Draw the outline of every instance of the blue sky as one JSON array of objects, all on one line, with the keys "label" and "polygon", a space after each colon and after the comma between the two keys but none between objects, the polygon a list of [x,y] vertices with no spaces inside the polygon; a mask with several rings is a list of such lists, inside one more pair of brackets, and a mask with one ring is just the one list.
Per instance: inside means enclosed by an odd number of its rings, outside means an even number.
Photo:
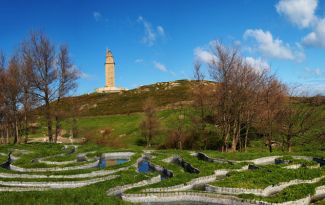
[{"label": "blue sky", "polygon": [[55,1],[35,0],[31,1],[15,0],[2,0],[0,6],[0,48],[7,56],[11,55],[30,31],[39,30],[44,32],[57,44],[65,43],[69,45],[73,62],[83,73],[78,89],[77,94],[92,92],[97,88],[104,86],[104,65],[106,48],[110,48],[115,58],[116,66],[116,83],[118,87],[132,88],[161,81],[168,81],[187,78],[191,79],[193,75],[193,64],[195,60],[205,62],[213,57],[210,51],[210,46],[214,40],[219,39],[225,44],[239,46],[247,61],[255,65],[269,68],[278,75],[280,79],[289,84],[300,84],[304,89],[314,93],[325,93],[325,70],[324,66],[325,54],[325,2],[314,0],[199,0],[81,0],[61,0]]}]

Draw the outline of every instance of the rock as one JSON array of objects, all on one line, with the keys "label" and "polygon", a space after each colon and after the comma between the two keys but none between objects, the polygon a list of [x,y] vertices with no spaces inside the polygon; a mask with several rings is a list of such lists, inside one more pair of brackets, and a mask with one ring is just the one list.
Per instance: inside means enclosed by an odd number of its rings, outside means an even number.
[{"label": "rock", "polygon": [[12,152],[9,152],[7,161],[1,164],[0,163],[0,167],[2,167],[2,168],[10,170],[10,166],[12,162],[11,156]]},{"label": "rock", "polygon": [[183,160],[182,158],[177,157],[173,159],[173,162],[183,167],[183,168],[186,172],[198,174],[201,172],[196,168],[195,168],[190,164]]},{"label": "rock", "polygon": [[287,160],[279,159],[275,159],[275,163],[276,165],[281,164],[288,164],[292,163],[292,160]]},{"label": "rock", "polygon": [[31,160],[32,163],[39,163],[40,161],[40,160],[36,158],[36,159]]},{"label": "rock", "polygon": [[78,154],[77,157],[77,161],[80,162],[87,161],[88,159],[86,155],[87,154],[81,153],[83,154]]},{"label": "rock", "polygon": [[313,160],[314,161],[320,164],[320,166],[324,166],[325,164],[325,160],[321,158],[314,157]]},{"label": "rock", "polygon": [[249,171],[250,170],[255,170],[260,169],[258,166],[251,164],[248,166]]}]

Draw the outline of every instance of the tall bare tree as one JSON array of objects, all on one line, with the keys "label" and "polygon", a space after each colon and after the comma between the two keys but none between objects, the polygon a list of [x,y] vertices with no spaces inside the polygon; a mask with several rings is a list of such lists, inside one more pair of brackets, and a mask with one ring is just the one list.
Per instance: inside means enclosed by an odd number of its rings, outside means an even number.
[{"label": "tall bare tree", "polygon": [[[49,40],[47,36],[39,32],[33,32],[30,36],[22,45],[22,49],[25,59],[29,59],[31,63],[30,81],[34,96],[37,96],[44,108],[44,116],[47,123],[47,129],[49,141],[54,143],[56,136],[53,140],[53,117],[55,114],[53,110],[53,103],[55,100],[60,101],[61,98],[67,95],[70,91],[76,87],[77,72],[72,66],[68,50],[66,46],[61,46],[57,56],[56,51],[53,43]],[[60,130],[60,124],[57,118],[57,130]]]},{"label": "tall bare tree", "polygon": [[[68,47],[64,45],[60,47],[60,48],[57,61],[58,69],[58,78],[59,88],[58,88],[56,104],[59,108],[61,105],[61,100],[62,98],[67,96],[70,92],[76,88],[77,86],[76,80],[78,79],[79,73],[77,69],[75,69],[71,61],[69,54]],[[61,114],[60,109],[57,109],[55,115],[55,123],[56,121],[55,130],[55,137],[54,141],[56,142],[60,131],[62,126],[61,125]]]},{"label": "tall bare tree", "polygon": [[30,35],[29,39],[22,44],[24,55],[29,57],[32,61],[31,84],[33,88],[33,93],[41,100],[44,107],[44,113],[45,119],[47,123],[47,127],[49,140],[51,143],[53,140],[52,121],[52,117],[51,102],[55,97],[55,90],[57,86],[58,73],[55,64],[55,52],[54,45],[50,41],[44,34],[39,32],[35,32]]},{"label": "tall bare tree", "polygon": [[283,147],[285,147],[288,152],[292,151],[293,140],[296,138],[301,137],[308,134],[308,137],[311,138],[312,134],[308,132],[313,129],[321,126],[322,122],[324,121],[324,117],[322,112],[320,112],[319,107],[315,103],[315,99],[317,102],[317,97],[311,98],[310,102],[302,102],[298,99],[305,98],[300,96],[297,100],[291,99],[293,98],[287,100],[285,105],[279,116],[278,121],[280,134],[283,136]]},{"label": "tall bare tree", "polygon": [[3,91],[5,106],[7,110],[7,117],[9,121],[9,118],[12,125],[14,138],[14,143],[18,143],[20,133],[19,132],[19,116],[20,118],[19,108],[21,104],[22,100],[22,94],[23,96],[21,81],[22,83],[22,74],[21,63],[18,55],[14,55],[9,61],[8,69],[5,70],[4,78]]},{"label": "tall bare tree", "polygon": [[145,102],[143,108],[145,117],[143,121],[141,122],[140,126],[142,133],[142,134],[145,138],[147,145],[147,147],[150,147],[152,142],[152,140],[157,134],[159,130],[159,121],[156,114],[156,105],[152,98],[148,98]]}]

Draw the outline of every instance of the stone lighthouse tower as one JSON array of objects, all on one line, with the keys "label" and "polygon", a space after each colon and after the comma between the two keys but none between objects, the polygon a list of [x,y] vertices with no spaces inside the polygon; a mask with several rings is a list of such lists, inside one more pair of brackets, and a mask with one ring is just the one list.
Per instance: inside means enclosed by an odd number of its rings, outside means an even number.
[{"label": "stone lighthouse tower", "polygon": [[107,87],[111,88],[115,87],[115,65],[114,58],[111,51],[108,49],[107,48],[106,53],[105,69],[106,83],[105,87]]},{"label": "stone lighthouse tower", "polygon": [[108,48],[106,51],[105,70],[105,87],[100,88],[96,89],[96,92],[99,93],[110,93],[119,92],[127,89],[119,88],[115,87],[115,63],[114,58],[112,53]]}]

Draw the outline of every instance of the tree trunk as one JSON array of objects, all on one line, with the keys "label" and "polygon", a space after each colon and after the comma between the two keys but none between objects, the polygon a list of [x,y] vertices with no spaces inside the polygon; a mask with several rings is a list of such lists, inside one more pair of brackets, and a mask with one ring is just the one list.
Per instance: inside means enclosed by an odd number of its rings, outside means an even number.
[{"label": "tree trunk", "polygon": [[14,144],[17,144],[18,142],[19,131],[18,127],[18,123],[16,118],[15,116],[14,129],[15,129],[14,132]]},{"label": "tree trunk", "polygon": [[58,136],[61,129],[61,126],[59,117],[56,115],[55,118],[55,124],[56,122],[55,127],[55,135],[54,142],[57,143]]},{"label": "tree trunk", "polygon": [[249,126],[247,126],[245,136],[244,147],[244,151],[247,152],[247,144],[248,140]]},{"label": "tree trunk", "polygon": [[24,140],[26,144],[28,141],[29,132],[28,123],[27,112],[25,112],[24,117],[24,122],[25,130],[24,128],[25,132],[24,130],[25,138],[25,140]]},{"label": "tree trunk", "polygon": [[45,96],[45,103],[46,115],[45,113],[47,122],[48,134],[49,142],[53,142],[52,130],[52,126],[51,111],[49,99],[48,93],[46,91]]}]

